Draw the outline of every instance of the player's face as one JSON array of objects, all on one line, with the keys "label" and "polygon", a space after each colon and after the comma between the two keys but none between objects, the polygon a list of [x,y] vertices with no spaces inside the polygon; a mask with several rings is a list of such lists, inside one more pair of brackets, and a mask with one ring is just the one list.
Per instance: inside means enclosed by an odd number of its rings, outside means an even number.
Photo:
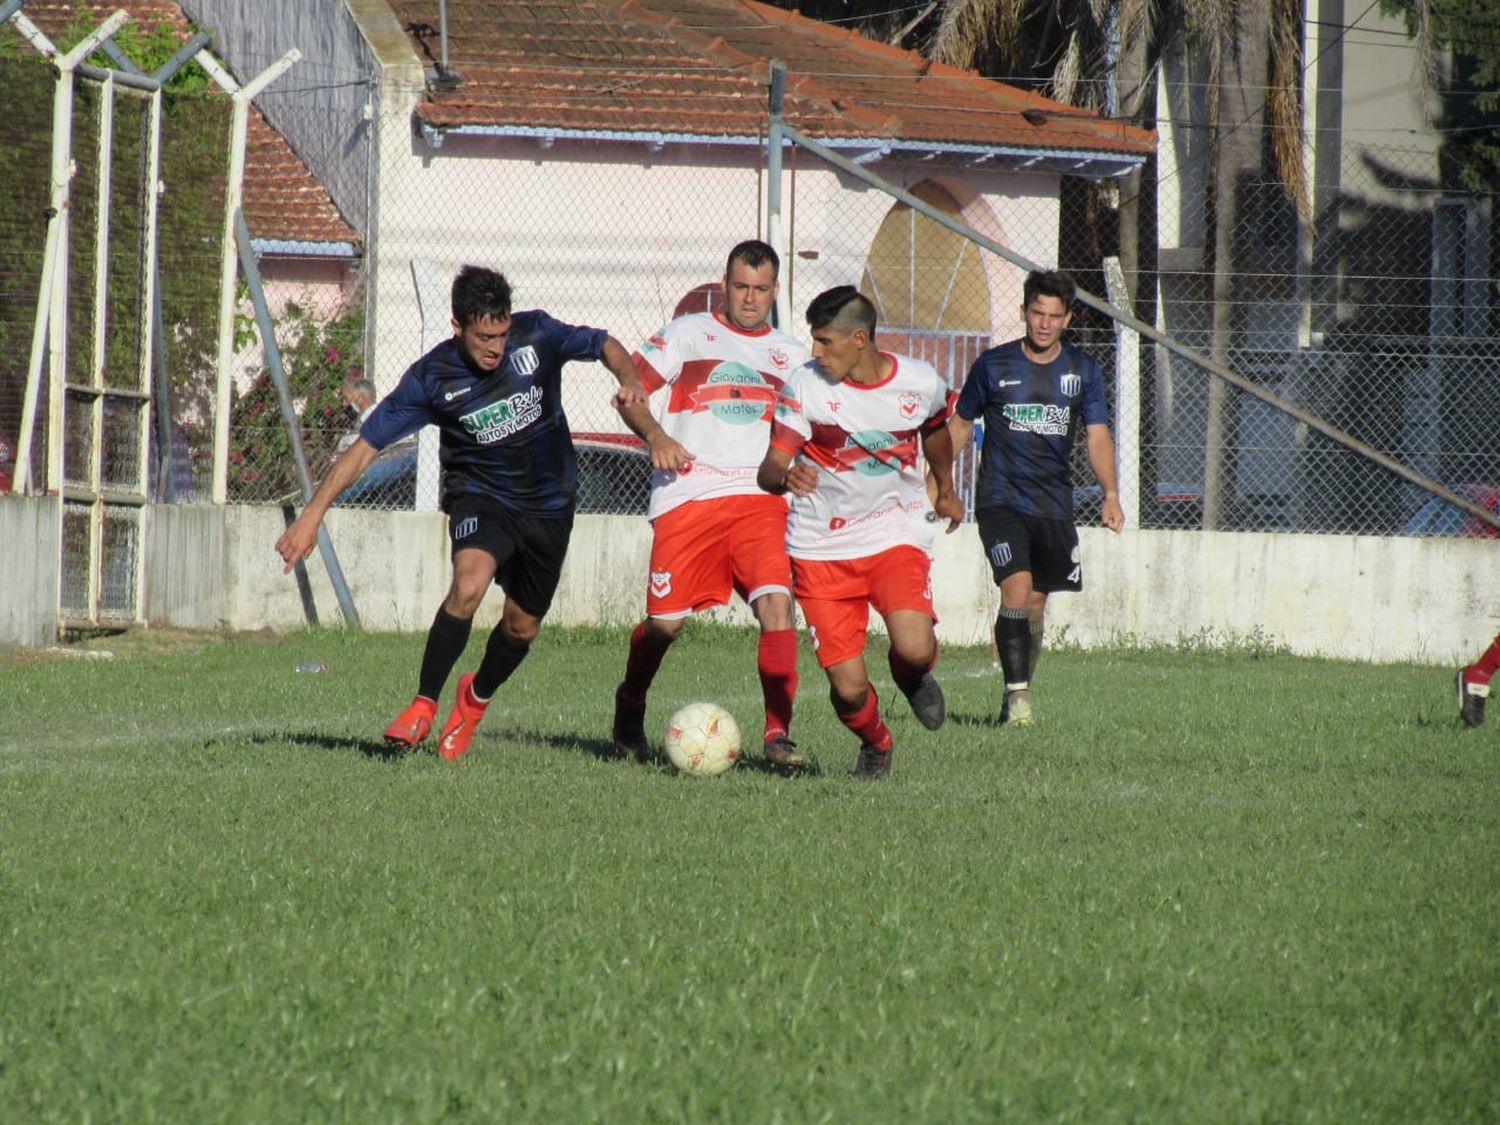
[{"label": "player's face", "polygon": [[1026,326],[1027,345],[1033,352],[1048,352],[1060,341],[1061,336],[1071,323],[1072,312],[1059,297],[1039,294],[1022,310]]},{"label": "player's face", "polygon": [[768,261],[754,268],[737,259],[724,279],[728,316],[732,324],[742,331],[757,331],[766,323],[779,288],[772,265]]},{"label": "player's face", "polygon": [[812,331],[812,355],[825,374],[835,381],[841,381],[848,377],[858,364],[861,352],[860,342],[864,336],[864,332],[844,333],[829,327],[825,327]]},{"label": "player's face", "polygon": [[512,321],[508,316],[501,319],[486,317],[477,318],[466,325],[462,325],[455,319],[451,322],[455,334],[459,339],[461,348],[472,363],[480,369],[487,372],[494,371],[501,362]]}]

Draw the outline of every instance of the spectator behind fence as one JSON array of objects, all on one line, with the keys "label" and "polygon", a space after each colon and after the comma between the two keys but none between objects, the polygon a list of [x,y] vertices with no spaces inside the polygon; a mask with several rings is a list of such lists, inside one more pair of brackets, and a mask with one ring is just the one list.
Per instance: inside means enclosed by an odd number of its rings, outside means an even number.
[{"label": "spectator behind fence", "polygon": [[360,428],[373,410],[376,402],[375,386],[368,377],[348,378],[341,387],[340,394],[345,418],[350,428],[338,441],[334,456],[341,454],[352,445],[359,435]]}]

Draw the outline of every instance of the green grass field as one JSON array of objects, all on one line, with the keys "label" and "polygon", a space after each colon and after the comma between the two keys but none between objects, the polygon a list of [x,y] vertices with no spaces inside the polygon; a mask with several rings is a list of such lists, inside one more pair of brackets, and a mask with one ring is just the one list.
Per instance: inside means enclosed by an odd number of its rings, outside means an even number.
[{"label": "green grass field", "polygon": [[[412,692],[422,637],[312,632],[282,638],[131,635],[88,642],[111,661],[9,654],[0,672],[0,1121],[997,1121],[1496,1121],[1500,1108],[1500,715],[1478,732],[1460,729],[1445,671],[1318,662],[1253,649],[1047,653],[1035,692],[1040,725],[1020,732],[990,726],[999,684],[981,650],[949,649],[940,664],[951,720],[935,735],[921,729],[888,683],[881,640],[870,651],[898,748],[893,777],[875,785],[849,779],[856,743],[833,719],[822,676],[805,652],[795,739],[818,756],[821,774],[788,779],[745,767],[710,781],[603,758],[624,630],[550,630],[503,692],[463,763],[379,754],[379,731]],[[667,659],[648,718],[655,731],[682,701],[714,698],[759,733],[751,633],[696,625]],[[324,660],[325,674],[294,673],[297,660]]]}]

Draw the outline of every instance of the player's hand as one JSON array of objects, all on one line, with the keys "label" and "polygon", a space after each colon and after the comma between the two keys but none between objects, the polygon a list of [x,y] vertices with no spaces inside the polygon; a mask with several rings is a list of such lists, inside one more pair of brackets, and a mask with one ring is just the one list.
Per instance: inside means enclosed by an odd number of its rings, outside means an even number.
[{"label": "player's hand", "polygon": [[817,489],[819,470],[815,465],[803,460],[798,460],[789,468],[784,482],[788,491],[800,497],[809,495]]},{"label": "player's hand", "polygon": [[310,528],[304,526],[301,517],[291,524],[276,541],[275,548],[285,562],[284,573],[290,573],[296,565],[311,556],[317,545],[317,528],[315,524]]},{"label": "player's hand", "polygon": [[659,431],[648,442],[653,468],[673,472],[680,472],[690,468],[695,455],[663,431]]},{"label": "player's hand", "polygon": [[945,534],[953,534],[962,524],[965,511],[963,503],[955,491],[950,490],[946,492],[939,491],[933,501],[933,509],[937,517],[949,520],[949,525],[945,530]]},{"label": "player's hand", "polygon": [[1104,525],[1112,531],[1118,534],[1125,524],[1124,513],[1117,497],[1110,497],[1106,496],[1101,505],[1100,518]]},{"label": "player's hand", "polygon": [[638,380],[632,380],[618,385],[613,397],[613,404],[617,409],[648,405],[649,401],[649,394]]}]

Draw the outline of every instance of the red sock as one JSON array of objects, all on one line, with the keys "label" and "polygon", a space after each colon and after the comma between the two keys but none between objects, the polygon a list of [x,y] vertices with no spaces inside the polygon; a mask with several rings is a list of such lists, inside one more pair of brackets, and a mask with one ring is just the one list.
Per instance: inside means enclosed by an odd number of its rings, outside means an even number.
[{"label": "red sock", "polygon": [[648,633],[646,625],[643,621],[632,631],[624,680],[621,686],[621,693],[630,704],[643,705],[655,676],[671,643],[663,643]]},{"label": "red sock", "polygon": [[1500,634],[1498,634],[1476,662],[1465,669],[1464,678],[1467,682],[1487,683],[1500,667]]},{"label": "red sock", "polygon": [[796,631],[789,628],[764,632],[760,636],[758,648],[758,670],[762,688],[765,708],[765,739],[786,734],[789,730],[798,683]]},{"label": "red sock", "polygon": [[932,670],[937,662],[937,654],[935,650],[932,660],[925,665],[914,665],[902,659],[893,648],[888,651],[888,667],[897,686],[904,693],[913,690],[924,674]]},{"label": "red sock", "polygon": [[865,703],[856,711],[848,714],[835,710],[841,722],[861,739],[862,743],[866,743],[881,749],[889,749],[892,745],[892,739],[888,728],[880,717],[877,692],[874,687],[870,685]]}]

